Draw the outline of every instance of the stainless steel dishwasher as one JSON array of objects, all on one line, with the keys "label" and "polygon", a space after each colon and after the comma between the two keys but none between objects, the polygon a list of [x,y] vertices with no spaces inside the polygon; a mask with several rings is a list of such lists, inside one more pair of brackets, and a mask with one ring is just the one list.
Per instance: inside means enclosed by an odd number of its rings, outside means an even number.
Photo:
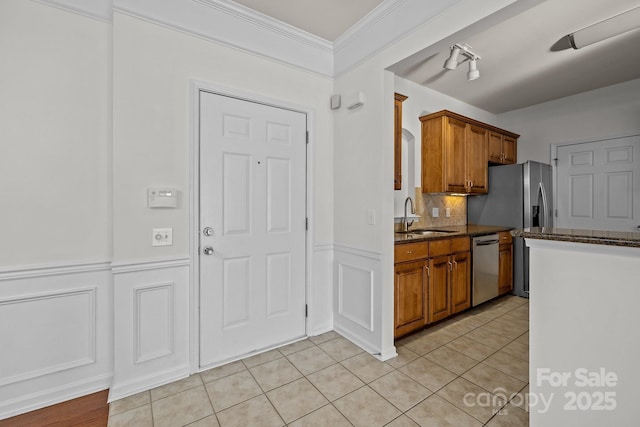
[{"label": "stainless steel dishwasher", "polygon": [[478,305],[493,298],[498,296],[499,290],[498,276],[499,268],[499,239],[497,234],[491,234],[473,238],[472,259],[473,264],[472,283],[472,306]]}]

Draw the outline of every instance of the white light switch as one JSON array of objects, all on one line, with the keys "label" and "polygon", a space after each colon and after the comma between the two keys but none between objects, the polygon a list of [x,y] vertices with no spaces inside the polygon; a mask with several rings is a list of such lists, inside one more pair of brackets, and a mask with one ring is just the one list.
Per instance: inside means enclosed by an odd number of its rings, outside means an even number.
[{"label": "white light switch", "polygon": [[435,207],[433,207],[432,210],[432,217],[435,218],[439,217],[439,208]]},{"label": "white light switch", "polygon": [[152,246],[169,246],[173,245],[172,236],[172,228],[154,228],[152,231]]},{"label": "white light switch", "polygon": [[446,209],[445,207],[445,215],[448,219],[451,215],[451,208],[447,207]]},{"label": "white light switch", "polygon": [[370,209],[367,210],[367,223],[370,225],[375,225],[376,223],[376,214],[375,209],[370,208]]}]

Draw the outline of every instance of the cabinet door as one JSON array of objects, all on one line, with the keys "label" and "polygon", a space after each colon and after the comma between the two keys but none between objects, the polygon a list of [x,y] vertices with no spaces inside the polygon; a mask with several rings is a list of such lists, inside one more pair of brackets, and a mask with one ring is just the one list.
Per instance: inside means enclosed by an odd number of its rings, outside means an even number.
[{"label": "cabinet door", "polygon": [[401,164],[402,154],[402,104],[407,98],[406,96],[396,93],[394,97],[394,190],[401,190],[402,182],[402,176],[401,172],[402,168]]},{"label": "cabinet door", "polygon": [[488,168],[487,151],[488,135],[489,131],[485,128],[472,125],[468,125],[467,130],[467,163],[469,184],[468,188],[470,193],[488,193]]},{"label": "cabinet door", "polygon": [[513,244],[499,244],[499,294],[501,295],[513,291]]},{"label": "cabinet door", "polygon": [[451,255],[453,266],[451,274],[451,313],[457,313],[470,307],[471,303],[471,271],[470,252],[465,252]]},{"label": "cabinet door", "polygon": [[445,188],[447,192],[456,192],[465,193],[467,185],[466,158],[466,132],[467,124],[462,121],[450,118],[447,118],[446,122],[445,153],[444,167],[445,173]]},{"label": "cabinet door", "polygon": [[502,163],[503,159],[503,135],[497,132],[491,131],[490,130],[488,140],[488,161],[496,163]]},{"label": "cabinet door", "polygon": [[427,306],[425,302],[425,290],[427,285],[426,270],[426,261],[414,262],[396,264],[395,269],[395,328],[394,336],[398,337],[424,326],[426,319],[426,312]]},{"label": "cabinet door", "polygon": [[428,280],[428,323],[436,322],[449,316],[451,312],[450,283],[449,285],[451,263],[449,256],[442,256],[429,260],[429,268],[430,272]]},{"label": "cabinet door", "polygon": [[517,139],[505,135],[503,142],[503,164],[515,164],[517,156]]}]

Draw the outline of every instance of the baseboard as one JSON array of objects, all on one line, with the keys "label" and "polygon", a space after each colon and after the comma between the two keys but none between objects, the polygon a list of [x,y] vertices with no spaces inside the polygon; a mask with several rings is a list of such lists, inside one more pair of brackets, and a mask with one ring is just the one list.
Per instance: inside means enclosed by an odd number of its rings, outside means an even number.
[{"label": "baseboard", "polygon": [[0,420],[8,418],[46,407],[80,397],[108,389],[111,385],[112,375],[108,374],[94,377],[84,380],[49,388],[0,402]]}]

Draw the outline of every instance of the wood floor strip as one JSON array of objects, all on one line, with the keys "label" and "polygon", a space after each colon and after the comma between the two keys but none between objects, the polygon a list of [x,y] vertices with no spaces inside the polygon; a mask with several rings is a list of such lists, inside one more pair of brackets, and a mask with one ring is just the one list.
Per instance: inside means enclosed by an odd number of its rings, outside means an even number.
[{"label": "wood floor strip", "polygon": [[108,389],[100,392],[95,393],[37,410],[0,421],[0,427],[101,427],[106,427],[108,423],[109,406],[107,402],[108,396]]}]

